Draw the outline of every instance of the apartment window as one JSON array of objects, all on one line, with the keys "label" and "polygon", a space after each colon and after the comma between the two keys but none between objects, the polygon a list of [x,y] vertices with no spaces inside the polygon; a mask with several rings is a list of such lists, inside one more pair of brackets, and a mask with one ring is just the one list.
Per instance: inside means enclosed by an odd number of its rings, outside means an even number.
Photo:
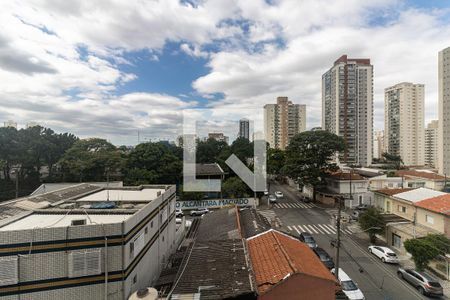
[{"label": "apartment window", "polygon": [[10,256],[6,257],[0,258],[0,286],[4,286],[8,285],[17,284],[18,282],[18,257],[16,256]]},{"label": "apartment window", "polygon": [[131,243],[130,241],[130,259],[132,259],[139,254],[142,249],[144,248],[145,244],[145,235],[141,233],[140,235],[135,238]]},{"label": "apartment window", "polygon": [[137,276],[136,274],[133,278],[133,284],[136,284],[137,282]]},{"label": "apartment window", "polygon": [[406,213],[406,207],[404,206],[398,205],[398,212]]},{"label": "apartment window", "polygon": [[69,272],[69,278],[86,276],[100,274],[101,272],[101,249],[90,249],[92,250],[73,251],[68,254]]},{"label": "apartment window", "polygon": [[151,228],[153,228],[153,222],[152,220],[150,224]]},{"label": "apartment window", "polygon": [[426,222],[430,224],[434,224],[434,218],[432,216],[428,215],[426,215]]},{"label": "apartment window", "polygon": [[145,227],[145,234],[148,234],[148,227]]}]

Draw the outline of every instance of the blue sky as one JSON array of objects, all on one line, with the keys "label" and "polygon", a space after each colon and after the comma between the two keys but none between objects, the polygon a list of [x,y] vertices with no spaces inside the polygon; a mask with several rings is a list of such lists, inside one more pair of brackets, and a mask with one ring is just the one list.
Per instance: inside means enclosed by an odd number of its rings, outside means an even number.
[{"label": "blue sky", "polygon": [[[165,0],[146,2],[119,1],[106,5],[95,2],[76,1],[56,3],[49,0],[34,0],[26,3],[6,3],[0,13],[0,93],[0,121],[11,119],[23,126],[28,122],[36,122],[60,131],[70,131],[82,137],[100,136],[119,144],[134,144],[137,130],[152,139],[174,139],[180,132],[182,110],[196,108],[219,108],[223,111],[229,110],[260,109],[266,103],[272,103],[278,95],[288,96],[293,102],[307,104],[307,128],[321,125],[321,76],[341,54],[370,58],[374,67],[374,129],[383,129],[384,88],[403,81],[426,84],[425,117],[427,122],[437,117],[437,52],[450,45],[445,37],[450,36],[450,5],[448,1],[356,0],[292,0],[254,1],[220,0],[189,1]],[[232,128],[235,120],[229,120],[227,128]]]}]

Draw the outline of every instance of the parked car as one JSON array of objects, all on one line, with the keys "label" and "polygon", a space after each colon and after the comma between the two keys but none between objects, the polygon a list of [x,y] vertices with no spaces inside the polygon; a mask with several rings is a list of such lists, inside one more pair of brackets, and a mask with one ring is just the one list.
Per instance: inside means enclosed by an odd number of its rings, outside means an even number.
[{"label": "parked car", "polygon": [[323,249],[319,247],[312,249],[319,258],[324,265],[329,269],[331,269],[335,267],[334,261],[333,260],[329,254]]},{"label": "parked car", "polygon": [[184,215],[181,209],[180,208],[176,208],[175,214],[176,212],[176,218],[180,218],[184,216]]},{"label": "parked car", "polygon": [[399,263],[398,257],[397,257],[396,253],[389,248],[388,247],[376,246],[368,246],[368,251],[376,256],[381,259],[382,262],[387,263],[395,263],[393,264]]},{"label": "parked car", "polygon": [[276,197],[279,198],[283,198],[284,196],[282,192],[280,191],[276,191],[275,194]]},{"label": "parked car", "polygon": [[398,276],[406,281],[415,287],[420,293],[424,295],[437,296],[443,296],[443,289],[439,282],[435,279],[429,275],[423,272],[419,272],[412,269],[399,268],[397,272]]},{"label": "parked car", "polygon": [[208,208],[198,208],[195,210],[191,210],[190,213],[191,216],[201,216],[207,213],[209,213],[209,212]]},{"label": "parked car", "polygon": [[182,218],[176,218],[176,224],[182,224]]},{"label": "parked car", "polygon": [[315,240],[311,234],[307,232],[301,232],[299,236],[299,240],[305,243],[311,248],[313,249],[318,247],[318,246]]},{"label": "parked car", "polygon": [[266,189],[264,192],[264,194],[266,197],[269,193],[270,192]]},{"label": "parked car", "polygon": [[357,210],[367,210],[370,206],[367,204],[360,204],[354,208]]},{"label": "parked car", "polygon": [[273,195],[269,195],[269,197],[268,198],[270,203],[276,203],[277,202],[277,198]]},{"label": "parked car", "polygon": [[[348,299],[353,300],[364,300],[365,298],[362,292],[358,287],[356,283],[340,268],[339,267],[338,278],[339,282],[343,291],[348,298]],[[331,271],[332,274],[335,274],[335,269],[334,267]]]},{"label": "parked car", "polygon": [[302,200],[303,202],[308,203],[312,202],[312,199],[306,196],[304,196]]}]

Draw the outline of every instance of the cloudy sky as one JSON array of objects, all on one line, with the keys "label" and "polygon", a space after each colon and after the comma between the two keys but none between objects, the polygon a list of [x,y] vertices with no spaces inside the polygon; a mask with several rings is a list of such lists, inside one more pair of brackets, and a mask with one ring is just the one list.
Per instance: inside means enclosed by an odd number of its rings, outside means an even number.
[{"label": "cloudy sky", "polygon": [[437,52],[450,45],[450,2],[441,0],[240,0],[216,0],[80,1],[5,1],[0,13],[0,121],[11,119],[23,126],[28,122],[36,122],[59,131],[70,131],[82,137],[100,136],[118,144],[136,144],[138,130],[142,139],[173,139],[180,132],[181,112],[186,109],[217,108],[239,110],[246,108],[260,108],[281,95],[290,97],[293,102],[307,104],[308,128],[320,125],[321,97],[321,76],[342,53],[355,58],[370,58],[374,67],[374,83],[375,129],[383,127],[383,88],[404,81],[426,84],[426,122],[437,117]]}]

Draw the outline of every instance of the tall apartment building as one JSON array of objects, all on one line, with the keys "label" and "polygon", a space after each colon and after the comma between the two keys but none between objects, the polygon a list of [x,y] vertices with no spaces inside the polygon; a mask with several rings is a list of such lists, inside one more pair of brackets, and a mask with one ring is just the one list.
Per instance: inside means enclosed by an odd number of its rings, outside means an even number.
[{"label": "tall apartment building", "polygon": [[82,183],[45,193],[18,199],[0,204],[0,299],[44,299],[48,300],[73,299],[127,299],[132,293],[155,283],[164,264],[177,247],[175,240],[177,234],[175,218],[175,186],[167,186],[105,187]]},{"label": "tall apartment building", "polygon": [[372,163],[373,149],[372,145],[373,135],[373,67],[370,62],[370,59],[358,59],[348,58],[347,55],[342,55],[334,64],[322,77],[322,128],[338,135],[344,138],[346,145],[346,150],[340,154],[339,159],[341,163],[356,165],[367,166]]},{"label": "tall apartment building", "polygon": [[375,131],[374,135],[373,146],[373,158],[377,158],[378,159],[382,158],[382,155],[385,151],[385,145],[384,130],[379,130],[381,131]]},{"label": "tall apartment building", "polygon": [[438,76],[439,88],[438,92],[439,96],[439,125],[438,154],[439,173],[444,174],[450,174],[450,47],[449,47],[439,52],[438,71]]},{"label": "tall apartment building", "polygon": [[293,136],[306,130],[306,105],[299,104],[295,104],[288,100],[288,97],[277,97],[277,104],[266,104],[264,107],[264,117],[265,137],[271,148],[285,149]]},{"label": "tall apartment building", "polygon": [[386,150],[389,154],[400,155],[405,165],[424,165],[424,148],[425,144],[424,133],[424,85],[404,82],[385,89],[385,136]]},{"label": "tall apartment building", "polygon": [[238,137],[243,138],[249,140],[249,132],[250,122],[249,120],[244,118],[244,119],[239,120],[239,130]]},{"label": "tall apartment building", "polygon": [[439,120],[432,120],[427,126],[425,130],[425,143],[424,154],[425,158],[424,159],[425,165],[435,168],[438,166],[438,126]]},{"label": "tall apartment building", "polygon": [[9,120],[4,122],[4,127],[10,127],[18,129],[17,128],[17,122],[14,122],[13,120]]}]

